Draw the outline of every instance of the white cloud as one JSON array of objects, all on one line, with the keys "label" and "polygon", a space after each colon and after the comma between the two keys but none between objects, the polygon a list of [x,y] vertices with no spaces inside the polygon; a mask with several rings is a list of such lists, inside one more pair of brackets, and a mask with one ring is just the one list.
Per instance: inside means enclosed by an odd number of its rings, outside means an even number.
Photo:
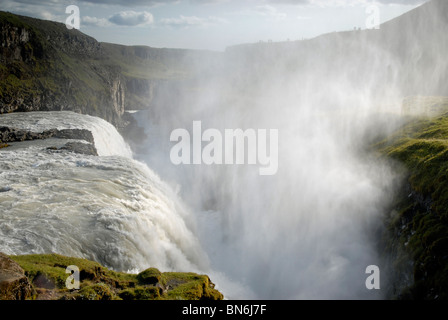
[{"label": "white cloud", "polygon": [[182,15],[178,18],[166,18],[160,20],[160,24],[174,27],[183,28],[195,26],[206,26],[222,24],[227,22],[227,20],[220,18],[211,16],[206,18],[202,18],[195,16],[184,16]]},{"label": "white cloud", "polygon": [[83,16],[81,20],[82,24],[82,26],[86,26],[105,27],[110,26],[111,24],[108,19],[102,18],[93,17],[87,16]]},{"label": "white cloud", "polygon": [[152,24],[154,21],[153,15],[149,12],[145,11],[141,12],[129,11],[122,11],[111,16],[108,21],[114,24],[122,26],[132,26]]}]

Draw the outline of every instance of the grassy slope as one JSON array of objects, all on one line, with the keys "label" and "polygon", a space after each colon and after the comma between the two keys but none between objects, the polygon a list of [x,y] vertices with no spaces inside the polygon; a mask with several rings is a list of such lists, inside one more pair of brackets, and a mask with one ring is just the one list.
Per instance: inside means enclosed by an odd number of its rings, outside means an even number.
[{"label": "grassy slope", "polygon": [[428,117],[412,117],[409,122],[393,135],[376,145],[382,153],[404,165],[410,187],[407,193],[397,200],[397,214],[390,220],[389,228],[393,235],[393,241],[403,249],[405,254],[396,257],[395,266],[399,269],[403,267],[407,255],[414,261],[412,269],[414,284],[401,293],[401,298],[426,299],[448,299],[448,102],[438,104],[439,114]]},{"label": "grassy slope", "polygon": [[[170,54],[177,51],[174,49],[163,49],[135,46],[129,46],[107,43],[100,43],[107,53],[105,62],[109,64],[117,66],[121,69],[121,73],[127,77],[141,79],[162,79],[166,80],[173,79],[181,79],[187,77],[190,71],[180,60],[174,58],[170,59]],[[152,58],[144,58],[135,53],[140,50],[152,53]],[[187,50],[179,50],[181,53]]]},{"label": "grassy slope", "polygon": [[[112,271],[95,262],[78,258],[67,257],[55,254],[39,254],[35,255],[9,256],[25,270],[25,274],[33,285],[35,292],[34,299],[55,299],[98,300],[172,300],[176,299],[189,300],[223,300],[223,295],[215,289],[214,285],[207,276],[193,273],[169,272],[162,273],[154,268],[149,268],[137,275]],[[65,272],[66,266],[75,265],[80,269],[80,290],[70,292],[65,286],[65,282],[68,276]]]},{"label": "grassy slope", "polygon": [[[0,11],[0,20],[8,22],[18,27],[25,28],[31,32],[33,36],[30,42],[30,49],[35,50],[34,46],[42,53],[52,53],[46,58],[54,58],[54,54],[61,57],[64,61],[71,58],[76,61],[76,65],[73,65],[73,61],[68,61],[64,67],[68,67],[73,72],[83,78],[82,73],[89,73],[89,64],[94,63],[105,66],[113,66],[120,69],[121,73],[126,76],[142,79],[179,79],[188,76],[192,70],[189,64],[196,59],[200,61],[201,57],[215,56],[217,54],[192,50],[178,49],[153,48],[145,46],[129,46],[107,43],[99,43],[94,39],[76,30],[68,30],[64,24],[55,22],[31,18]],[[48,35],[77,39],[81,39],[101,46],[101,54],[80,57],[68,54],[66,48],[56,47],[47,40]]]}]

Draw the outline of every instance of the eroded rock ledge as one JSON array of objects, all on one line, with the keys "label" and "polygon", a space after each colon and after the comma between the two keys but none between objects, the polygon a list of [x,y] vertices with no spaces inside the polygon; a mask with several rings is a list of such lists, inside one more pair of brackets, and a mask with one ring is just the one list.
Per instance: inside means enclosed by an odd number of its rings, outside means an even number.
[{"label": "eroded rock ledge", "polygon": [[52,129],[41,132],[34,132],[14,128],[4,127],[0,127],[0,145],[3,147],[7,147],[9,143],[53,138],[62,139],[84,140],[89,143],[84,143],[75,141],[66,143],[64,146],[59,148],[55,147],[49,147],[50,150],[66,150],[82,154],[98,156],[98,154],[94,144],[94,138],[91,132],[85,129]]}]

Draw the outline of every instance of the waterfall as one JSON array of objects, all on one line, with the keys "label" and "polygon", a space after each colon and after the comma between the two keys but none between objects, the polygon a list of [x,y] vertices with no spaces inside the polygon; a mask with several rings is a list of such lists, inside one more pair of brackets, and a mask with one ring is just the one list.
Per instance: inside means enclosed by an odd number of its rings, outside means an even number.
[{"label": "waterfall", "polygon": [[[136,271],[151,267],[174,271],[198,271],[207,269],[208,262],[194,233],[194,226],[188,210],[173,191],[146,165],[133,159],[130,148],[112,125],[99,118],[68,112],[31,112],[0,115],[0,125],[37,132],[50,129],[89,129],[93,134],[96,147],[100,156],[91,156],[68,152],[46,150],[41,141],[10,143],[14,146],[0,151],[0,185],[4,187],[0,193],[0,251],[10,254],[56,253],[95,260],[110,268],[123,271],[131,270]],[[28,146],[21,148],[14,147],[24,143]]]}]

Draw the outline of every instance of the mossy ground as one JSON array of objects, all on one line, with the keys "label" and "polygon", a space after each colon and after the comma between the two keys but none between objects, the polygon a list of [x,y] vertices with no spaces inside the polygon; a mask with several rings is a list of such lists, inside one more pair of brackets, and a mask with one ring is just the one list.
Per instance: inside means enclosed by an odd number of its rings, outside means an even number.
[{"label": "mossy ground", "polygon": [[439,115],[432,117],[411,117],[407,124],[390,137],[382,141],[374,146],[384,155],[402,164],[406,173],[409,189],[397,200],[395,216],[390,219],[388,227],[394,243],[400,247],[406,253],[396,258],[395,264],[397,268],[403,267],[404,261],[398,261],[406,255],[413,260],[413,284],[400,294],[401,298],[422,299],[448,299],[448,113],[446,109],[441,109]]},{"label": "mossy ground", "polygon": [[[131,274],[109,270],[98,263],[84,259],[63,256],[55,254],[40,254],[36,255],[9,256],[22,267],[33,286],[35,291],[34,299],[94,300],[172,300],[176,299],[189,300],[223,300],[223,295],[215,289],[208,276],[194,273],[168,272],[163,273],[155,268],[149,268],[138,274]],[[80,290],[70,290],[66,288],[65,283],[68,275],[65,271],[69,265],[76,265],[80,271]]]}]

